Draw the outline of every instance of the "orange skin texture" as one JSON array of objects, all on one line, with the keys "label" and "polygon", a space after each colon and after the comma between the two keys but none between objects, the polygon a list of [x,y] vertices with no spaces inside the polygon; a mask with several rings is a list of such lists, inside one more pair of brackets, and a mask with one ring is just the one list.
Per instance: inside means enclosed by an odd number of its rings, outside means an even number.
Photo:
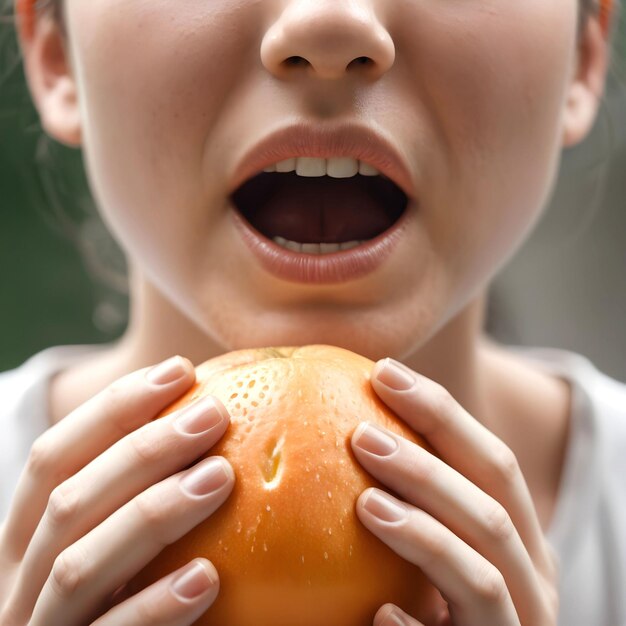
[{"label": "orange skin texture", "polygon": [[224,437],[205,456],[223,455],[232,465],[236,478],[234,489],[224,505],[179,541],[168,547],[131,581],[131,588],[141,589],[197,557],[205,557],[215,565],[220,577],[220,590],[215,602],[195,624],[229,626],[321,626],[371,626],[376,611],[386,602],[392,602],[414,616],[427,615],[437,592],[416,566],[404,560],[365,528],[356,515],[355,502],[362,491],[371,486],[386,488],[363,469],[352,452],[350,440],[357,425],[364,420],[375,422],[434,452],[424,441],[410,429],[380,400],[370,385],[371,360],[344,349],[323,344],[300,347],[262,348],[234,351],[209,360],[196,368],[196,385],[157,417],[162,417],[207,394],[218,396],[230,413],[231,423]]}]

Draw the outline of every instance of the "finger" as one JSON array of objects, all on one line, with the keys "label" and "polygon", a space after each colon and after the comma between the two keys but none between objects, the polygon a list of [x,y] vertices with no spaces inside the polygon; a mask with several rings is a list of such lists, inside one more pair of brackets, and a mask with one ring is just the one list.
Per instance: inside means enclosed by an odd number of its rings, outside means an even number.
[{"label": "finger", "polygon": [[196,621],[214,602],[219,592],[219,579],[215,568],[208,560],[199,558],[153,584],[122,602],[97,619],[91,626],[117,626],[124,624],[135,626],[187,626]]},{"label": "finger", "polygon": [[175,475],[148,489],[116,511],[106,520],[59,555],[37,601],[29,626],[43,626],[62,623],[67,626],[82,624],[96,606],[100,606],[115,590],[128,581],[161,552],[164,547],[175,542],[208,517],[222,504],[231,492],[234,482],[234,472],[224,457],[214,457],[202,461],[191,469]]},{"label": "finger", "polygon": [[421,622],[410,616],[403,611],[398,607],[392,604],[384,604],[377,612],[373,621],[374,626],[424,626]]},{"label": "finger", "polygon": [[[30,612],[49,574],[55,559],[61,552],[106,519],[115,511],[147,488],[188,465],[212,447],[224,434],[229,424],[228,413],[218,399],[207,396],[185,409],[150,423],[121,439],[74,475],[53,490],[42,518],[25,553],[11,599],[14,613],[26,615]],[[191,425],[191,432],[184,432],[180,425],[193,416],[199,420]]]},{"label": "finger", "polygon": [[[190,361],[178,356],[153,368],[143,368],[119,379],[76,409],[40,436],[32,446],[28,460],[19,480],[4,530],[5,540],[2,545],[10,551],[5,557],[19,563],[23,556],[48,502],[52,490],[121,438],[152,419],[164,408],[191,386],[195,379],[195,371]],[[171,367],[169,381],[162,384],[152,382],[147,378],[154,372],[159,373],[158,367]]]},{"label": "finger", "polygon": [[[530,493],[515,456],[509,447],[459,405],[444,387],[392,359],[384,359],[375,365],[371,378],[372,386],[386,404],[401,418],[418,433],[424,436],[442,459],[503,505],[508,512],[534,563],[544,573],[550,571],[551,563],[546,549],[542,531]],[[404,379],[404,389],[395,390],[385,385],[384,381],[393,384],[394,380],[393,369],[387,369],[387,365],[398,368]]]},{"label": "finger", "polygon": [[503,574],[522,623],[537,624],[545,613],[545,607],[540,603],[543,597],[542,586],[532,561],[508,513],[501,504],[447,464],[416,444],[386,429],[374,424],[362,423],[354,432],[352,439],[354,453],[365,469],[405,500],[430,514],[494,565]]},{"label": "finger", "polygon": [[429,514],[376,488],[368,488],[360,495],[357,504],[357,513],[363,524],[401,557],[419,567],[448,603],[455,626],[483,626],[488,623],[500,626],[521,626],[504,578],[495,566]]}]

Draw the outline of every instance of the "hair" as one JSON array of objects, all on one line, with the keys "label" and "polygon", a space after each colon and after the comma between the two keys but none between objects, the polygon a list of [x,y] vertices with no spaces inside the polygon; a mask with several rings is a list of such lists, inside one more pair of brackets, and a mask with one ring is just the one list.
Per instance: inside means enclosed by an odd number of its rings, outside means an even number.
[{"label": "hair", "polygon": [[[76,246],[88,272],[94,279],[94,285],[105,289],[106,294],[100,307],[94,314],[94,323],[100,331],[116,334],[127,324],[128,270],[124,253],[103,223],[87,184],[81,150],[68,148],[51,139],[42,129],[38,116],[22,77],[15,99],[10,105],[20,122],[22,133],[35,135],[34,161],[31,168],[24,168],[22,174],[28,182],[23,188],[33,194],[34,181],[38,188],[32,199],[33,204],[49,226]],[[0,0],[0,89],[23,64],[17,43],[13,0]],[[597,171],[595,199],[591,207],[592,219],[601,205],[610,159],[614,150],[613,141],[612,118],[603,105],[600,110],[607,128],[604,154],[592,168]],[[65,0],[35,0],[34,6],[36,13],[50,15],[59,25],[64,36],[68,37],[64,12]],[[588,18],[600,15],[600,0],[579,0],[578,37]],[[611,30],[613,35],[619,30],[621,10],[617,0]],[[622,56],[619,49],[626,37],[614,36],[614,60]],[[488,332],[495,321],[493,308],[499,306],[490,302],[486,325]],[[614,64],[610,73],[617,73],[618,66]],[[592,220],[587,219],[586,228],[590,226]]]}]

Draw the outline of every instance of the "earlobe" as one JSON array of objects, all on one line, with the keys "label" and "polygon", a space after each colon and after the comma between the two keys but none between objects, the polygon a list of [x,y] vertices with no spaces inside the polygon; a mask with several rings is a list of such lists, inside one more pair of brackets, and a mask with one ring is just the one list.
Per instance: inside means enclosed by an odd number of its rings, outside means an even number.
[{"label": "earlobe", "polygon": [[598,112],[599,106],[599,97],[594,93],[589,91],[588,87],[578,82],[574,82],[570,87],[570,91],[565,108],[563,131],[563,147],[572,147],[583,141],[592,128]]},{"label": "earlobe", "polygon": [[76,83],[71,69],[67,42],[61,27],[48,11],[38,16],[35,12],[35,0],[17,0],[16,5],[20,43],[24,65],[24,71],[33,102],[39,114],[42,127],[47,134],[57,141],[70,147],[77,147],[81,145],[81,134],[80,113]]},{"label": "earlobe", "polygon": [[62,76],[57,79],[52,88],[44,94],[44,100],[40,109],[41,125],[45,132],[52,138],[69,147],[80,147],[82,140],[79,105],[74,80],[69,76]]},{"label": "earlobe", "polygon": [[597,19],[589,18],[581,35],[577,62],[576,73],[569,87],[568,95],[564,104],[563,123],[563,147],[571,147],[583,141],[594,125],[603,97],[609,58],[609,43],[601,26]]}]

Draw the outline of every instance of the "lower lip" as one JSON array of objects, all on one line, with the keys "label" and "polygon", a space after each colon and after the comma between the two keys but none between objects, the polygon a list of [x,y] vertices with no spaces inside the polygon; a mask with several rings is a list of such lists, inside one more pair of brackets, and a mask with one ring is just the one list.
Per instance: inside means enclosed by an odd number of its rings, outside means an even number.
[{"label": "lower lip", "polygon": [[294,252],[284,248],[265,236],[256,229],[233,206],[231,211],[236,226],[246,244],[259,261],[263,268],[278,278],[292,282],[314,284],[337,284],[365,277],[381,267],[401,241],[414,212],[410,203],[395,224],[375,238],[357,247],[344,251],[321,255]]}]

